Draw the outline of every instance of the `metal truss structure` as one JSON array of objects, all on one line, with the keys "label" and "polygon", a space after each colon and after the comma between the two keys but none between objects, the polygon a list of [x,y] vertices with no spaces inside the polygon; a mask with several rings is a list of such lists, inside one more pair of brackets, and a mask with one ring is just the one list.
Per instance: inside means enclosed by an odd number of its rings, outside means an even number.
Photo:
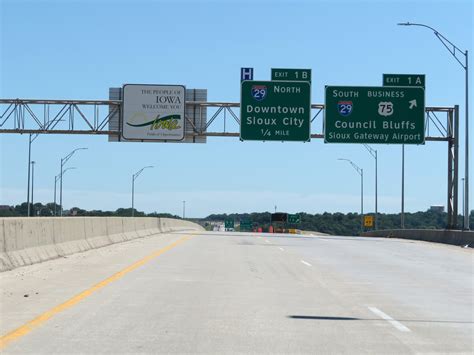
[{"label": "metal truss structure", "polygon": [[[120,136],[120,130],[110,128],[110,122],[120,116],[122,100],[46,100],[24,99],[0,99],[0,133],[33,134],[76,134]],[[448,229],[455,229],[457,225],[458,201],[458,166],[459,106],[452,107],[427,107],[425,119],[425,141],[444,141],[448,143],[448,188],[447,195]],[[204,124],[198,125],[186,116],[186,124],[191,126],[193,130],[187,130],[188,134],[197,137],[239,137],[239,129],[240,123],[239,114],[235,112],[240,108],[240,103],[186,101],[187,110],[193,110]],[[311,139],[324,139],[322,124],[324,104],[312,104],[312,126]],[[206,117],[200,117],[203,113],[212,115],[208,121]],[[223,122],[223,130],[218,130],[214,128]],[[212,114],[205,109],[213,110]]]},{"label": "metal truss structure", "polygon": [[109,107],[113,107],[113,112],[120,112],[122,102],[110,100],[50,100],[20,99],[0,99],[0,133],[10,133],[55,134],[119,134],[119,132],[111,131],[107,130],[110,117],[109,111]]}]

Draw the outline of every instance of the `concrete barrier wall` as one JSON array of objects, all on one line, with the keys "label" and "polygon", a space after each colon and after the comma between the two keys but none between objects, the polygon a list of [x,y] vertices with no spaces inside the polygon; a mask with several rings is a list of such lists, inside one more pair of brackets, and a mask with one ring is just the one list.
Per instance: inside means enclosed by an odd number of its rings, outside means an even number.
[{"label": "concrete barrier wall", "polygon": [[468,244],[470,247],[474,247],[474,232],[470,231],[450,230],[439,230],[417,229],[394,229],[392,230],[387,230],[371,231],[362,233],[363,236],[376,237],[388,237],[406,239],[418,240],[455,245],[464,245]]},{"label": "concrete barrier wall", "polygon": [[196,231],[204,229],[197,224],[183,220],[164,218],[95,217],[56,217],[52,218],[33,217],[29,218],[0,218],[0,271],[3,271],[52,259],[67,255],[133,239],[140,238],[157,234],[178,231]]}]

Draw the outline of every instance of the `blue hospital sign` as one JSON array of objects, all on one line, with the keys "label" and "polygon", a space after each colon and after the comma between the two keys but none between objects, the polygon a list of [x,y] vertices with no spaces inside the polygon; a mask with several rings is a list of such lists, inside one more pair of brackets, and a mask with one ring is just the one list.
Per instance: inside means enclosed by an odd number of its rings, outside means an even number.
[{"label": "blue hospital sign", "polygon": [[249,80],[253,80],[253,68],[241,68],[241,81]]}]

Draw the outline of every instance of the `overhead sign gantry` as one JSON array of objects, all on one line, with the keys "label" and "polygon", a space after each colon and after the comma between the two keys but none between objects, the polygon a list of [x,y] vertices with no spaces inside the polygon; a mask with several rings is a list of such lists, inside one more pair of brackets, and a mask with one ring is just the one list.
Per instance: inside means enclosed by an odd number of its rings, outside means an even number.
[{"label": "overhead sign gantry", "polygon": [[[358,97],[343,96],[329,98],[325,104],[310,104],[310,81],[243,81],[242,102],[208,102],[206,89],[185,89],[184,140],[163,139],[163,135],[155,139],[124,139],[122,124],[129,122],[136,125],[121,114],[127,105],[125,101],[123,88],[109,88],[109,100],[0,99],[0,133],[31,134],[56,134],[107,135],[111,141],[144,142],[142,141],[193,143],[205,143],[207,137],[239,137],[251,140],[266,141],[295,141],[306,142],[311,138],[323,138],[332,131],[329,122],[337,120],[347,122],[353,122],[356,130],[358,125],[368,129],[381,126],[392,135],[384,142],[391,144],[421,144],[425,141],[444,141],[448,143],[448,230],[457,226],[458,184],[458,159],[459,107],[425,107],[423,88],[418,86],[424,79],[424,75],[389,74],[393,79],[385,79],[385,87],[328,87],[358,91]],[[291,79],[309,72],[305,69],[275,69],[273,75],[284,75]],[[324,131],[311,130],[311,124],[325,111]],[[237,123],[241,132],[226,131],[226,114]],[[170,114],[154,112],[155,118],[150,126],[163,128],[165,124],[159,124],[159,118]],[[386,86],[401,80],[414,82],[413,87]],[[209,129],[219,118],[224,120],[224,131]],[[357,138],[350,143],[378,143]],[[385,90],[399,93],[386,98]],[[368,90],[381,92],[369,97]],[[208,108],[214,110],[211,117],[207,117]],[[240,107],[241,118],[233,111]],[[141,102],[146,105],[156,105],[156,96],[155,103]],[[174,117],[167,117],[169,125]],[[365,99],[358,101],[365,94]],[[181,138],[181,133],[175,137]],[[355,137],[350,133],[349,138]]]}]

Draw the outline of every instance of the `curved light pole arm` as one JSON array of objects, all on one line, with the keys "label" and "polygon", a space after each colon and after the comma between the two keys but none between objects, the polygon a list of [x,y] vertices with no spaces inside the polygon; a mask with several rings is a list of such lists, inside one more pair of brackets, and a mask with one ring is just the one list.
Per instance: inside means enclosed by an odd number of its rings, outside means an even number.
[{"label": "curved light pole arm", "polygon": [[137,177],[142,173],[144,169],[148,168],[152,168],[155,166],[146,166],[144,167],[134,174],[132,174],[132,197],[131,195],[132,203],[132,209],[131,214],[132,212],[132,217],[134,217],[134,183]]},{"label": "curved light pole arm", "polygon": [[133,175],[133,180],[134,180],[142,173],[144,169],[148,168],[152,168],[155,166],[146,166],[144,167],[134,174]]},{"label": "curved light pole arm", "polygon": [[[63,170],[63,177],[64,175],[68,170],[77,169],[76,167],[70,167]],[[62,174],[59,174],[55,176],[55,180],[56,182],[60,179],[61,175]]]},{"label": "curved light pole arm", "polygon": [[67,161],[71,158],[76,151],[81,150],[86,150],[89,148],[84,148],[84,147],[82,148],[77,148],[75,149],[71,152],[65,157],[61,160],[63,167]]},{"label": "curved light pole arm", "polygon": [[351,161],[350,163],[359,174],[360,175],[362,176],[363,174],[363,170],[361,168]]},{"label": "curved light pole arm", "polygon": [[143,168],[137,172],[136,173],[131,176],[133,176],[133,180],[135,180],[142,172],[145,168]]},{"label": "curved light pole arm", "polygon": [[[463,51],[458,47],[450,41],[443,35],[438,31],[432,27],[424,24],[405,22],[407,23],[398,23],[398,25],[407,26],[415,26],[424,27],[430,29],[450,53],[463,68],[467,71],[467,50]],[[458,58],[458,52],[464,55],[465,64]]]},{"label": "curved light pole arm", "polygon": [[363,145],[368,151],[372,156],[372,157],[376,158],[377,152],[376,150],[371,147],[367,144],[364,143]]},{"label": "curved light pole arm", "polygon": [[361,168],[354,163],[350,160],[349,159],[339,158],[338,160],[348,161],[352,166],[358,173],[358,174],[362,176],[363,173]]}]

